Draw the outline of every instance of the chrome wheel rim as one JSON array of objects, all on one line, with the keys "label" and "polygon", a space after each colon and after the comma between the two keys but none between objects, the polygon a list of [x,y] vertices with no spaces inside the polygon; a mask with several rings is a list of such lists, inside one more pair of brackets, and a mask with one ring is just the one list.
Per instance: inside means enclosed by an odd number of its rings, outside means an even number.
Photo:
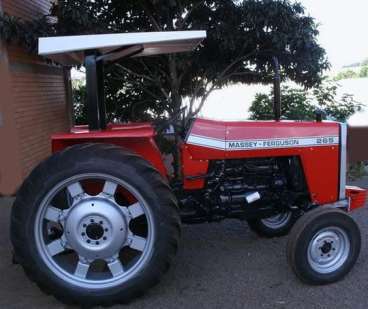
[{"label": "chrome wheel rim", "polygon": [[321,230],[316,233],[310,242],[308,248],[308,261],[312,269],[317,272],[323,274],[331,273],[337,270],[345,263],[349,256],[350,252],[350,241],[346,232],[342,229],[338,227],[329,227]]},{"label": "chrome wheel rim", "polygon": [[[35,236],[37,249],[42,259],[50,270],[61,279],[71,284],[88,289],[102,289],[120,285],[133,277],[144,268],[152,255],[154,238],[153,215],[146,202],[138,191],[123,180],[104,174],[94,173],[77,175],[59,183],[51,189],[40,205],[35,222]],[[84,187],[84,182],[89,182],[89,186],[101,186],[94,194],[90,194]],[[63,207],[53,205],[61,200],[56,198],[63,195],[62,201]],[[138,230],[142,227],[143,232]]]},{"label": "chrome wheel rim", "polygon": [[287,225],[291,218],[291,212],[284,212],[286,213],[281,213],[271,217],[262,219],[261,218],[261,222],[267,227],[273,229],[278,229],[283,227],[286,225]]}]

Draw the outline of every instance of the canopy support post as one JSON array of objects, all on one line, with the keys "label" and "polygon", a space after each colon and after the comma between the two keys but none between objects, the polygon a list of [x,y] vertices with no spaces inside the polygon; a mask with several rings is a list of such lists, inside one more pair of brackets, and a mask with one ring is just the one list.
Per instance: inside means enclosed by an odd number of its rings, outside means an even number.
[{"label": "canopy support post", "polygon": [[95,53],[87,55],[85,58],[86,78],[87,103],[88,119],[89,130],[102,130],[106,128],[106,114],[104,98],[104,78],[103,61],[97,59],[98,55]]}]

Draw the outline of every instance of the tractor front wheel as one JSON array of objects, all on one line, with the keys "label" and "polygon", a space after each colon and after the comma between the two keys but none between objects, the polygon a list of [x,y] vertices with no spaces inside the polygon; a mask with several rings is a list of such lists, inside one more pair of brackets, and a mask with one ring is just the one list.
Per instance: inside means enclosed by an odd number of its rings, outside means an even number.
[{"label": "tractor front wheel", "polygon": [[249,227],[256,233],[260,236],[269,238],[276,237],[280,237],[288,234],[298,218],[298,216],[290,211],[284,212],[268,218],[260,219],[251,219],[247,220]]},{"label": "tractor front wheel", "polygon": [[353,267],[359,255],[361,244],[361,236],[359,228],[354,220],[346,213],[340,210],[320,207],[307,213],[300,218],[291,231],[287,249],[288,261],[295,273],[302,281],[310,284],[317,285],[332,283],[337,281],[344,277]]},{"label": "tractor front wheel", "polygon": [[169,187],[158,172],[142,158],[122,148],[110,145],[96,144],[86,144],[74,146],[54,155],[38,166],[25,181],[18,193],[12,210],[11,221],[11,238],[16,257],[28,276],[39,285],[42,290],[55,296],[63,302],[91,306],[124,303],[141,294],[157,282],[168,267],[177,249],[180,227],[180,222],[175,198]]}]

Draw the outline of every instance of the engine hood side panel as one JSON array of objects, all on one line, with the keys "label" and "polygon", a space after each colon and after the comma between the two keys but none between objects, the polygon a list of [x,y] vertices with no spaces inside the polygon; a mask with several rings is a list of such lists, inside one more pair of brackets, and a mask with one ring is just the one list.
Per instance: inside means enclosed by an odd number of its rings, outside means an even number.
[{"label": "engine hood side panel", "polygon": [[186,141],[187,151],[192,160],[211,160],[252,158],[261,157],[300,156],[310,194],[311,201],[317,204],[324,204],[334,202],[339,199],[339,190],[340,182],[339,178],[340,164],[340,124],[333,122],[303,122],[283,121],[279,122],[271,121],[263,121],[225,122],[197,119],[194,123]]}]

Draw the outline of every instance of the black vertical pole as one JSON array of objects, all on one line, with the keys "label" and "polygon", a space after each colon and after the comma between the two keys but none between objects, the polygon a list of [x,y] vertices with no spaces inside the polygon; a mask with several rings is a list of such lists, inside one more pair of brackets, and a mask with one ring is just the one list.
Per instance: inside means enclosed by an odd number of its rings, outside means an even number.
[{"label": "black vertical pole", "polygon": [[104,84],[104,66],[103,61],[98,61],[97,64],[97,76],[98,96],[99,111],[100,123],[100,129],[105,129],[106,127],[106,109],[105,105]]},{"label": "black vertical pole", "polygon": [[104,87],[103,82],[104,78],[103,73],[103,61],[97,61],[97,54],[90,54],[85,57],[86,78],[87,102],[88,120],[89,130],[100,130],[106,128],[106,117],[104,101]]},{"label": "black vertical pole", "polygon": [[281,82],[280,69],[280,65],[277,57],[273,57],[274,67],[275,74],[274,75],[274,111],[275,121],[279,121],[281,117],[281,88],[280,84]]}]

